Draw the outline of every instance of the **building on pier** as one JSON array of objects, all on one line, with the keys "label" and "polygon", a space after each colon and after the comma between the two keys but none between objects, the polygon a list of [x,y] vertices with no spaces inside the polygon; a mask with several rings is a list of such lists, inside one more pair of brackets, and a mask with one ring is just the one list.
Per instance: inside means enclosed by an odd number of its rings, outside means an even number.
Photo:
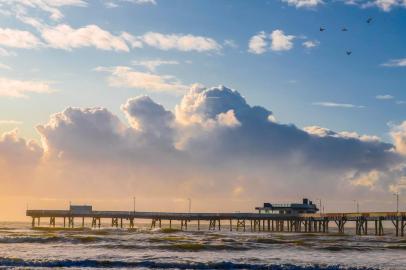
[{"label": "building on pier", "polygon": [[92,213],[92,206],[90,205],[70,205],[70,213],[75,214],[88,214]]},{"label": "building on pier", "polygon": [[303,198],[303,199],[302,203],[289,203],[285,204],[275,203],[265,203],[264,202],[263,207],[256,207],[255,209],[259,211],[260,215],[261,213],[272,214],[313,214],[318,212],[319,210],[315,204],[307,198]]}]

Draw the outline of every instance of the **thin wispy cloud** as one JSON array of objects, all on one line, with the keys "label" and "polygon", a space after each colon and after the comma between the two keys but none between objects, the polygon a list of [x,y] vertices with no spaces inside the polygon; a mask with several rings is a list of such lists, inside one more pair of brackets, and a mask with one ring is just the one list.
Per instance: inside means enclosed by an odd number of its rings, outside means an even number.
[{"label": "thin wispy cloud", "polygon": [[337,108],[365,108],[365,106],[361,105],[356,105],[348,103],[344,103],[328,102],[314,102],[313,105],[318,106],[326,107]]},{"label": "thin wispy cloud", "polygon": [[313,8],[324,3],[323,0],[282,0],[282,2],[286,3],[289,5],[294,6],[297,8]]},{"label": "thin wispy cloud", "polygon": [[20,125],[24,122],[21,121],[11,120],[0,120],[0,125]]},{"label": "thin wispy cloud", "polygon": [[8,79],[10,78],[0,77],[0,96],[6,97],[19,98],[27,98],[29,93],[45,94],[54,92],[50,85],[50,82],[44,81],[26,80]]},{"label": "thin wispy cloud", "polygon": [[381,65],[388,67],[406,67],[406,58],[402,58],[400,59],[394,59],[390,60],[387,62]]},{"label": "thin wispy cloud", "polygon": [[394,96],[386,94],[384,95],[379,95],[375,96],[376,99],[381,100],[390,100],[394,99]]},{"label": "thin wispy cloud", "polygon": [[146,91],[159,92],[166,92],[176,94],[182,93],[187,90],[190,86],[185,85],[179,80],[175,77],[170,75],[161,75],[149,72],[143,72],[135,70],[130,67],[122,66],[118,66],[114,67],[98,67],[94,69],[99,72],[105,72],[109,73],[108,80],[108,84],[112,87],[117,87],[132,88],[141,89]]},{"label": "thin wispy cloud", "polygon": [[139,60],[132,61],[132,65],[145,67],[146,68],[150,71],[155,72],[157,67],[164,65],[178,65],[179,63],[178,61],[172,60],[167,60],[155,59],[153,60],[145,60],[137,61]]},{"label": "thin wispy cloud", "polygon": [[306,40],[308,41],[304,41],[302,44],[305,48],[310,49],[318,47],[320,44],[321,43],[317,40]]}]

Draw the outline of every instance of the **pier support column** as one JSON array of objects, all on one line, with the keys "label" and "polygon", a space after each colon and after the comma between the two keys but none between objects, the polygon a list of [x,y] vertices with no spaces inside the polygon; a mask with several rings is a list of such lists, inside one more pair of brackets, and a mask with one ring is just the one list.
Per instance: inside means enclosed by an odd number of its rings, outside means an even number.
[{"label": "pier support column", "polygon": [[232,219],[229,220],[230,224],[230,231],[232,231]]},{"label": "pier support column", "polygon": [[68,227],[70,228],[74,228],[74,217],[68,217]]},{"label": "pier support column", "polygon": [[238,218],[237,223],[237,231],[239,231],[240,227],[242,227],[244,232],[245,232],[246,228],[245,227],[245,220],[239,220]]},{"label": "pier support column", "polygon": [[215,230],[216,226],[216,220],[214,219],[210,219],[209,222],[209,230]]},{"label": "pier support column", "polygon": [[134,218],[130,218],[129,220],[130,222],[129,226],[132,230],[134,227]]},{"label": "pier support column", "polygon": [[123,218],[120,218],[120,228],[123,228]]},{"label": "pier support column", "polygon": [[96,217],[92,217],[92,221],[91,226],[92,228],[96,228],[97,225],[97,221]]},{"label": "pier support column", "polygon": [[221,221],[219,218],[218,223],[218,229],[220,232],[221,228]]},{"label": "pier support column", "polygon": [[406,225],[404,217],[402,217],[401,224],[401,234],[402,238],[404,235],[405,227]]},{"label": "pier support column", "polygon": [[395,235],[398,236],[399,236],[399,220],[397,216],[395,220],[392,220],[392,222],[395,227]]},{"label": "pier support column", "polygon": [[270,229],[271,225],[270,227],[270,221],[268,218],[267,223],[267,231],[269,232],[271,228]]},{"label": "pier support column", "polygon": [[36,227],[35,226],[35,217],[32,217],[32,228]]},{"label": "pier support column", "polygon": [[50,226],[55,227],[55,217],[50,217]]},{"label": "pier support column", "polygon": [[118,218],[112,218],[112,221],[111,226],[114,227],[118,228]]},{"label": "pier support column", "polygon": [[169,228],[172,229],[172,220],[170,218],[169,223]]},{"label": "pier support column", "polygon": [[197,220],[198,224],[198,231],[200,231],[200,220],[199,219]]},{"label": "pier support column", "polygon": [[85,217],[82,217],[82,228],[86,227],[85,226]]}]

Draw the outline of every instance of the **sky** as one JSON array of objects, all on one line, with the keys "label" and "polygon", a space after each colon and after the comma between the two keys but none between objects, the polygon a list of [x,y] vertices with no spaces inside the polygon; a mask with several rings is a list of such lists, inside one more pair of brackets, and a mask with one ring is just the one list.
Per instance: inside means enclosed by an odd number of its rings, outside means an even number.
[{"label": "sky", "polygon": [[136,197],[138,210],[186,211],[191,197],[194,211],[252,211],[254,207],[269,201],[284,202],[297,201],[306,196],[323,203],[327,211],[354,211],[354,200],[358,200],[363,210],[390,210],[395,208],[394,193],[400,192],[401,210],[406,207],[402,192],[406,184],[406,34],[406,0],[272,0],[265,1],[129,0],[0,0],[0,173],[0,220],[24,220],[25,208],[66,208],[69,202],[93,204],[96,209],[126,209],[132,207],[132,197]]}]

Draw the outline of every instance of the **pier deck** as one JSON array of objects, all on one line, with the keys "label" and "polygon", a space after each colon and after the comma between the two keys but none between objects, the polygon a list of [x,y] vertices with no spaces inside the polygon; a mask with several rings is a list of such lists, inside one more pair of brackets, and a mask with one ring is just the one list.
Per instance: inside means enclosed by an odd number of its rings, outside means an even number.
[{"label": "pier deck", "polygon": [[370,229],[374,228],[375,235],[384,235],[384,222],[394,225],[396,236],[404,237],[406,224],[406,212],[377,212],[343,213],[307,214],[270,214],[248,213],[185,213],[163,212],[116,211],[91,211],[84,213],[78,213],[68,210],[27,210],[26,215],[32,218],[32,227],[40,226],[40,219],[49,218],[49,226],[55,227],[57,217],[63,219],[63,227],[75,228],[75,219],[81,219],[81,227],[85,227],[85,219],[91,219],[91,227],[100,228],[102,219],[110,219],[112,227],[122,228],[126,226],[130,228],[134,228],[134,220],[138,219],[145,220],[151,220],[151,228],[158,227],[162,227],[162,221],[166,221],[171,229],[173,221],[179,221],[181,230],[187,230],[188,223],[192,222],[196,223],[198,230],[202,229],[201,221],[208,223],[207,230],[220,230],[225,227],[224,221],[228,221],[229,225],[226,225],[229,230],[283,232],[329,233],[330,222],[337,227],[339,233],[345,233],[345,225],[351,222],[355,224],[355,233],[358,235],[367,235],[369,232],[368,227],[370,223]]}]

